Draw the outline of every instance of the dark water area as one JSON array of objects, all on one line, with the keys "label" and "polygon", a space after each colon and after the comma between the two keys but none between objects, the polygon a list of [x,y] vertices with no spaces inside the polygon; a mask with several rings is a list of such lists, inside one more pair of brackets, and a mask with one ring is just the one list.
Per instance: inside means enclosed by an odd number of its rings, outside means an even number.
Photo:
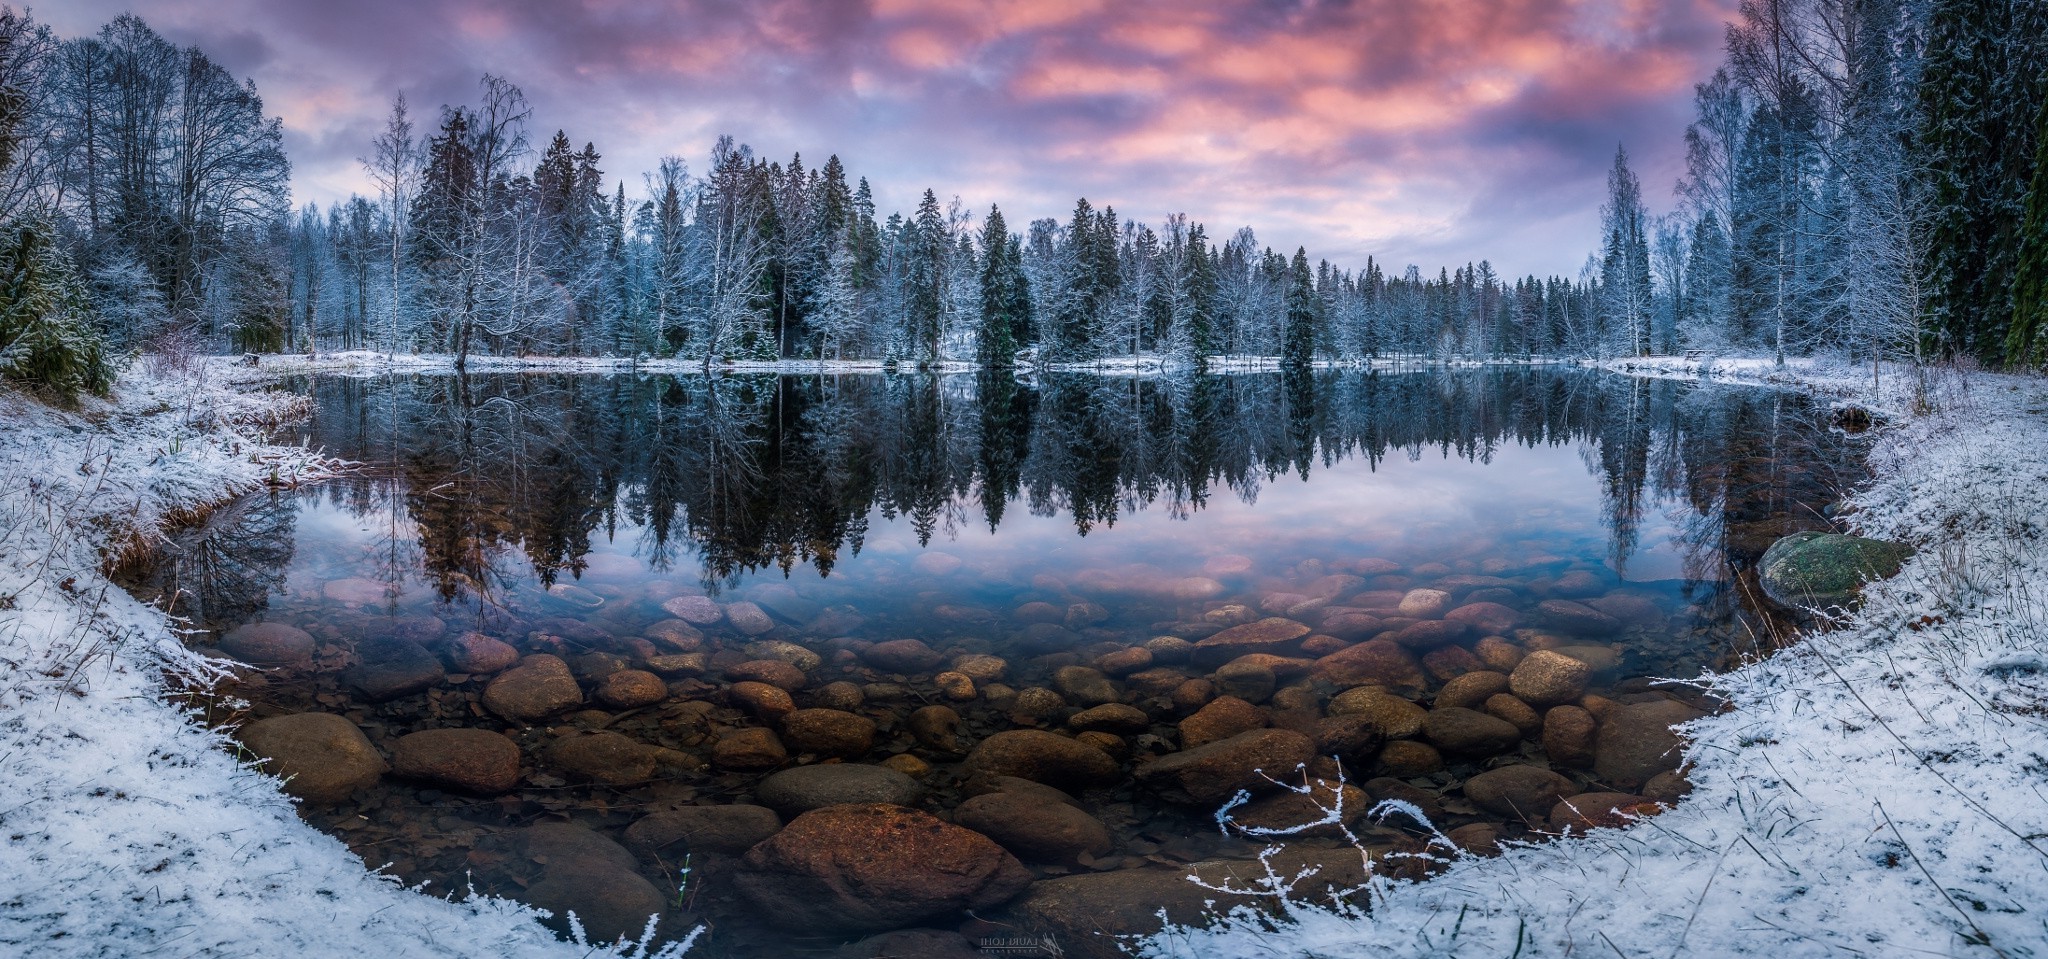
[{"label": "dark water area", "polygon": [[[640,926],[610,913],[662,908],[666,930],[710,923],[705,955],[823,955],[886,927],[1056,935],[1074,955],[1083,927],[1140,929],[1192,863],[1249,859],[1263,844],[1216,828],[1214,795],[1250,785],[1230,755],[1185,774],[1163,763],[1213,739],[1280,756],[1300,742],[1312,776],[1415,802],[1471,849],[1549,831],[1549,801],[1582,792],[1670,800],[1684,788],[1631,726],[1714,708],[1690,691],[1654,684],[1762,655],[1781,628],[1753,585],[1755,561],[1779,535],[1829,527],[1833,507],[1863,476],[1862,445],[1798,394],[1554,369],[1498,368],[1394,374],[1342,371],[1171,379],[965,375],[316,377],[294,385],[315,400],[303,439],[363,469],[304,491],[250,496],[189,531],[131,586],[206,628],[195,644],[266,666],[195,700],[214,721],[246,724],[312,712],[344,716],[384,762],[303,812],[403,880],[575,908],[606,936]],[[993,836],[1020,858],[953,899],[874,910],[804,885],[803,871],[916,866],[846,866],[826,838],[776,828],[825,800],[879,787],[895,801]],[[1506,767],[1552,778],[1541,810],[1501,800],[1472,777]],[[1018,758],[990,740],[1023,729],[1055,734],[1084,756]],[[1039,832],[1005,819],[1004,796],[1080,811]],[[1357,823],[1373,851],[1420,848],[1412,822]],[[777,772],[817,766],[863,767],[864,779],[762,787]],[[455,729],[489,732],[491,749],[426,749],[413,733]],[[1250,810],[1254,820],[1303,812],[1283,793]],[[836,929],[780,895],[830,903]],[[1067,788],[1050,800],[1005,773]],[[970,836],[961,856],[1002,857]],[[1534,675],[1561,658],[1568,677]]]}]

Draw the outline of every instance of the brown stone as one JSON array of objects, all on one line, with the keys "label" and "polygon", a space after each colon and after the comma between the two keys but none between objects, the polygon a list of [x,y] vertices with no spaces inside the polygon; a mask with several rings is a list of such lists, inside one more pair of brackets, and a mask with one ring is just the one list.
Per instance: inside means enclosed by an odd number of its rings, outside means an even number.
[{"label": "brown stone", "polygon": [[1013,898],[1031,884],[1032,874],[991,839],[915,810],[883,803],[832,806],[803,814],[746,854],[733,876],[736,888],[779,925],[802,932],[839,933],[892,929],[942,917],[967,909],[990,909]]},{"label": "brown stone", "polygon": [[1491,670],[1509,675],[1519,664],[1525,653],[1521,648],[1499,636],[1490,636],[1480,639],[1473,647],[1474,654]]},{"label": "brown stone", "polygon": [[755,727],[730,730],[713,745],[712,761],[717,767],[739,770],[757,770],[775,768],[788,760],[787,750],[771,730]]},{"label": "brown stone", "polygon": [[687,854],[738,855],[770,837],[781,828],[782,822],[773,810],[761,806],[737,805],[693,806],[656,812],[640,818],[624,831],[624,845],[643,857],[670,864],[682,861]]},{"label": "brown stone", "polygon": [[781,719],[781,737],[786,746],[800,753],[808,753],[839,758],[856,758],[872,750],[876,731],[876,723],[864,717],[836,709],[813,708],[793,710]]},{"label": "brown stone", "polygon": [[1150,728],[1150,720],[1144,711],[1132,706],[1121,704],[1104,704],[1078,713],[1068,719],[1068,727],[1077,731],[1096,731],[1122,735],[1144,732]]},{"label": "brown stone", "polygon": [[767,684],[789,692],[794,692],[803,688],[809,682],[806,673],[795,665],[775,659],[755,659],[727,666],[722,671],[729,682],[751,682]]},{"label": "brown stone", "polygon": [[1386,776],[1405,779],[1433,774],[1444,767],[1444,761],[1440,752],[1428,744],[1412,740],[1398,740],[1388,742],[1382,747],[1377,757],[1377,769]]},{"label": "brown stone", "polygon": [[393,744],[393,773],[399,777],[424,782],[439,788],[485,796],[502,794],[515,788],[519,779],[521,754],[517,744],[505,736],[492,731],[470,728],[448,728],[418,731],[401,737]]},{"label": "brown stone", "polygon": [[1464,623],[1445,620],[1423,620],[1403,627],[1391,634],[1390,639],[1398,645],[1413,649],[1432,649],[1464,641],[1472,634],[1472,627]]},{"label": "brown stone", "polygon": [[1569,830],[1580,833],[1596,828],[1624,827],[1634,819],[1652,815],[1662,809],[1656,804],[1639,795],[1609,792],[1594,792],[1575,795],[1561,800],[1551,809],[1548,819],[1551,828],[1560,831]]},{"label": "brown stone", "polygon": [[1332,716],[1345,716],[1356,715],[1366,717],[1386,739],[1408,739],[1420,735],[1427,712],[1423,708],[1408,700],[1388,694],[1376,688],[1363,687],[1344,692],[1332,699],[1327,712]]},{"label": "brown stone", "polygon": [[1421,665],[1409,651],[1389,640],[1376,639],[1360,643],[1319,659],[1312,673],[1313,678],[1328,685],[1343,688],[1367,685],[1375,685],[1399,693],[1420,692],[1426,683]]},{"label": "brown stone", "polygon": [[1223,740],[1242,733],[1266,727],[1270,723],[1264,711],[1244,700],[1234,697],[1219,697],[1178,723],[1183,748],[1192,748]]},{"label": "brown stone", "polygon": [[971,797],[954,810],[954,822],[987,836],[1024,861],[1075,865],[1084,857],[1107,856],[1114,846],[1110,832],[1100,820],[1071,804],[1044,802],[1033,796],[1004,792],[995,792]]},{"label": "brown stone", "polygon": [[357,726],[341,716],[324,713],[302,713],[259,720],[242,728],[236,736],[245,747],[261,759],[260,769],[284,780],[283,791],[312,804],[340,803],[356,791],[376,783],[387,769],[386,763]]},{"label": "brown stone", "polygon": [[515,647],[481,633],[467,632],[450,641],[446,649],[448,663],[458,672],[480,675],[496,674],[512,667],[519,660],[519,653]]},{"label": "brown stone", "polygon": [[765,683],[750,681],[734,683],[726,692],[732,702],[763,722],[776,722],[796,709],[794,701],[787,691]]},{"label": "brown stone", "polygon": [[1133,774],[1137,780],[1160,791],[1170,799],[1209,806],[1231,797],[1240,789],[1257,791],[1273,787],[1267,776],[1278,779],[1294,774],[1314,756],[1314,744],[1306,735],[1288,730],[1260,729],[1192,749],[1160,757],[1139,766]]},{"label": "brown stone", "polygon": [[667,683],[660,677],[644,670],[621,670],[606,677],[599,685],[594,696],[601,703],[616,710],[627,710],[655,704],[667,698]]},{"label": "brown stone", "polygon": [[1684,738],[1670,727],[1701,717],[1701,712],[1680,702],[1660,701],[1618,706],[1600,721],[1595,748],[1595,773],[1602,782],[1624,788],[1638,788],[1658,773],[1678,768],[1683,758]]},{"label": "brown stone", "polygon": [[1098,670],[1081,666],[1065,666],[1054,671],[1053,685],[1067,702],[1074,703],[1086,707],[1119,701],[1121,697],[1114,683]]},{"label": "brown stone", "polygon": [[1483,712],[1514,725],[1524,737],[1536,736],[1541,732],[1543,725],[1542,715],[1524,701],[1510,694],[1502,693],[1489,697],[1482,706]]},{"label": "brown stone", "polygon": [[273,666],[303,665],[309,663],[315,651],[315,642],[312,635],[285,623],[247,623],[230,631],[219,640],[219,650],[240,661],[256,665]]},{"label": "brown stone", "polygon": [[1470,651],[1461,646],[1448,645],[1430,650],[1422,656],[1421,661],[1427,674],[1438,682],[1447,682],[1465,674],[1485,670],[1485,664]]},{"label": "brown stone", "polygon": [[[1230,825],[1255,838],[1279,835],[1313,838],[1342,838],[1345,827],[1353,827],[1365,820],[1373,805],[1371,797],[1358,786],[1327,779],[1311,779],[1305,784],[1291,783],[1307,790],[1303,792],[1288,790],[1258,798],[1230,812]],[[1333,813],[1335,821],[1305,829],[1299,828],[1333,818]]]},{"label": "brown stone", "polygon": [[1441,618],[1451,609],[1452,595],[1447,591],[1425,588],[1411,589],[1403,595],[1396,608],[1396,612],[1401,616],[1417,619],[1429,620]]},{"label": "brown stone", "polygon": [[1549,811],[1563,798],[1579,791],[1571,780],[1550,770],[1530,765],[1512,765],[1484,771],[1466,781],[1463,792],[1474,804],[1497,815],[1519,818],[1532,824],[1544,824]]},{"label": "brown stone", "polygon": [[878,643],[862,652],[862,659],[869,665],[886,672],[902,674],[916,674],[932,672],[944,661],[944,657],[925,643],[916,639],[898,639]]},{"label": "brown stone", "polygon": [[758,604],[742,601],[729,604],[725,608],[726,619],[734,629],[749,637],[762,635],[773,630],[776,626],[773,620]]},{"label": "brown stone", "polygon": [[1583,662],[1553,651],[1539,650],[1527,655],[1510,676],[1510,688],[1515,695],[1535,706],[1546,707],[1571,702],[1583,697],[1593,671]]},{"label": "brown stone", "polygon": [[1440,708],[1447,707],[1473,708],[1480,706],[1491,696],[1509,691],[1509,677],[1503,673],[1488,671],[1476,671],[1467,673],[1446,682],[1434,698],[1434,705]]},{"label": "brown stone", "polygon": [[616,786],[646,782],[654,777],[657,760],[657,750],[619,733],[610,731],[571,733],[553,740],[544,752],[549,766],[576,780]]},{"label": "brown stone", "polygon": [[485,708],[505,719],[516,722],[530,722],[560,713],[583,702],[582,692],[564,661],[552,655],[538,654],[524,658],[520,665],[496,676],[483,691],[482,702]]},{"label": "brown stone", "polygon": [[1512,749],[1520,742],[1521,732],[1511,723],[1474,710],[1461,708],[1443,708],[1429,711],[1423,723],[1423,735],[1434,745],[1448,754],[1472,757],[1490,756]]},{"label": "brown stone", "polygon": [[1120,768],[1115,759],[1097,748],[1054,733],[1035,730],[1009,730],[990,736],[971,752],[962,769],[968,775],[1007,775],[1061,787],[1109,785],[1120,777]]},{"label": "brown stone", "polygon": [[1561,705],[1545,711],[1542,735],[1542,744],[1546,755],[1552,763],[1575,768],[1589,768],[1594,764],[1597,726],[1592,714],[1577,706]]},{"label": "brown stone", "polygon": [[1118,650],[1098,658],[1095,663],[1095,667],[1109,676],[1120,677],[1149,668],[1154,660],[1154,654],[1148,649],[1141,646]]},{"label": "brown stone", "polygon": [[1270,617],[1253,622],[1228,628],[1196,643],[1194,649],[1196,657],[1204,662],[1221,663],[1248,653],[1262,652],[1285,655],[1299,650],[1300,640],[1312,632],[1307,625],[1284,618]]},{"label": "brown stone", "polygon": [[1549,599],[1537,604],[1537,614],[1542,622],[1556,629],[1579,636],[1607,636],[1621,631],[1622,623],[1614,617],[1585,605],[1565,599]]},{"label": "brown stone", "polygon": [[725,611],[717,602],[705,596],[682,596],[669,599],[662,603],[663,610],[686,623],[696,627],[710,626],[722,622],[725,618]]},{"label": "brown stone", "polygon": [[1451,621],[1465,623],[1481,634],[1496,635],[1507,634],[1520,623],[1520,614],[1513,609],[1498,603],[1480,601],[1468,603],[1450,611],[1444,618]]}]

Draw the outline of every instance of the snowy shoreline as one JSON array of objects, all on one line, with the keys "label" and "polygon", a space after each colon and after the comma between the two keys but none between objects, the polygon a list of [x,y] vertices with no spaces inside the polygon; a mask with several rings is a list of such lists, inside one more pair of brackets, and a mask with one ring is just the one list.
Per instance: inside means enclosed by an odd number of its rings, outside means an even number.
[{"label": "snowy shoreline", "polygon": [[150,375],[147,362],[121,378],[113,401],[88,401],[75,413],[53,409],[9,390],[0,394],[0,628],[0,954],[45,956],[250,955],[344,959],[441,956],[576,957],[637,954],[561,942],[523,905],[500,899],[443,900],[456,890],[413,891],[373,872],[342,843],[301,821],[275,779],[242,767],[217,734],[168,699],[165,672],[203,680],[209,667],[180,644],[176,624],[107,581],[103,560],[158,538],[168,524],[253,489],[321,469],[322,460],[302,449],[264,445],[258,430],[304,413],[299,398],[229,386],[203,363],[177,375]]},{"label": "snowy shoreline", "polygon": [[[1915,542],[1922,550],[1898,578],[1876,586],[1856,622],[1716,681],[1738,708],[1696,725],[1694,795],[1676,809],[1633,827],[1460,863],[1429,883],[1386,885],[1370,918],[1295,908],[1277,925],[1244,915],[1210,929],[1172,929],[1140,945],[1151,956],[1559,955],[1584,950],[1640,955],[1991,954],[2048,942],[2048,803],[2039,790],[2048,734],[2039,717],[2048,693],[2048,380],[1985,375],[1939,378],[1925,391],[1898,375],[1873,392],[1867,371],[1722,360],[1719,380],[1805,388],[1892,413],[1873,460],[1877,478],[1855,498],[1860,533]],[[164,618],[105,581],[100,560],[131,537],[152,538],[162,523],[311,464],[304,451],[262,445],[254,429],[289,413],[291,401],[229,386],[312,369],[279,363],[228,372],[225,360],[190,378],[124,377],[116,401],[67,414],[0,391],[0,595],[10,607],[0,622],[0,825],[0,948],[47,955],[122,956],[160,949],[188,954],[588,956],[607,952],[560,942],[516,902],[419,895],[369,871],[343,844],[303,823],[272,779],[245,769],[164,695],[161,671],[203,669]],[[1673,359],[1613,361],[1607,367],[1636,375],[1697,376],[1696,365]]]},{"label": "snowy shoreline", "polygon": [[1806,637],[1771,658],[1707,680],[1734,708],[1692,724],[1693,794],[1655,818],[1554,843],[1511,848],[1497,859],[1463,858],[1425,884],[1376,882],[1369,916],[1290,904],[1278,920],[1241,911],[1208,928],[1172,928],[1140,943],[1143,956],[1166,957],[1621,956],[2036,955],[2048,938],[2048,798],[2042,791],[2048,699],[2048,379],[1983,374],[1871,377],[1869,370],[1758,360],[1700,362],[1648,357],[1602,364],[1615,372],[1799,388],[1887,413],[1891,421],[1872,456],[1873,481],[1853,496],[1855,532],[1914,543],[1920,552],[1896,578],[1868,587],[1864,607],[1836,631]]}]

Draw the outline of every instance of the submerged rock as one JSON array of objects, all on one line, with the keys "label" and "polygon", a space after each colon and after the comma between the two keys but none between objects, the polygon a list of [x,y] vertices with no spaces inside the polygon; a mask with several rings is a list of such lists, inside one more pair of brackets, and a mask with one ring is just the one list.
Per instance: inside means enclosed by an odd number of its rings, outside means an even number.
[{"label": "submerged rock", "polygon": [[323,804],[340,802],[357,790],[375,784],[386,770],[386,762],[358,728],[342,716],[324,713],[304,713],[259,720],[241,729],[237,737],[249,751],[262,758],[260,769],[286,780],[283,790],[310,803]]},{"label": "submerged rock", "polygon": [[1759,577],[1766,595],[1783,605],[1824,609],[1854,605],[1864,581],[1894,576],[1914,551],[1910,546],[1848,535],[1804,532],[1781,538],[1766,551],[1759,563]]},{"label": "submerged rock", "polygon": [[583,702],[583,694],[565,661],[553,655],[537,654],[526,658],[520,665],[495,677],[483,692],[482,701],[485,708],[505,719],[517,722],[530,722],[562,712]]},{"label": "submerged rock", "polygon": [[1119,778],[1120,769],[1116,760],[1098,748],[1054,733],[1034,730],[1011,730],[992,735],[976,747],[966,760],[963,771],[970,776],[1012,776],[1061,787],[1109,785]]},{"label": "submerged rock", "polygon": [[1298,768],[1314,757],[1314,743],[1307,736],[1290,730],[1264,729],[1243,733],[1225,740],[1158,758],[1139,766],[1133,775],[1142,783],[1160,791],[1169,799],[1210,806],[1232,797],[1238,790],[1261,790],[1275,788],[1271,780],[1298,779]]},{"label": "submerged rock", "polygon": [[717,806],[695,806],[652,813],[634,822],[624,833],[625,845],[639,854],[669,862],[679,862],[686,853],[738,855],[771,836],[782,827],[782,820],[774,811],[762,806],[737,804]]},{"label": "submerged rock", "polygon": [[1084,856],[1099,857],[1110,852],[1114,844],[1109,830],[1100,820],[1072,804],[1042,801],[1039,797],[1020,793],[994,792],[970,798],[954,811],[954,819],[960,825],[986,835],[1025,861],[1074,865]]},{"label": "submerged rock", "polygon": [[987,837],[913,809],[880,803],[833,806],[805,813],[745,854],[732,879],[741,893],[780,924],[800,931],[822,933],[868,932],[901,927],[971,909],[990,909],[1015,897],[1031,884],[1032,874],[1007,851]]},{"label": "submerged rock", "polygon": [[498,733],[480,729],[450,728],[419,731],[399,738],[393,746],[393,773],[400,777],[424,782],[440,788],[486,796],[502,794],[516,787],[520,771],[520,750],[512,740]]},{"label": "submerged rock", "polygon": [[833,763],[787,769],[769,776],[755,786],[756,800],[788,817],[828,806],[859,803],[883,803],[907,805],[916,801],[924,791],[911,777],[895,770],[875,765]]},{"label": "submerged rock", "polygon": [[1685,738],[1670,727],[1701,717],[1700,711],[1673,700],[1617,706],[1601,718],[1596,740],[1594,770],[1601,780],[1612,785],[1630,789],[1638,788],[1658,773],[1677,769],[1682,761]]},{"label": "submerged rock", "polygon": [[243,662],[267,666],[302,665],[310,661],[315,650],[315,640],[303,630],[282,623],[252,623],[236,627],[220,639],[219,646],[221,651]]}]

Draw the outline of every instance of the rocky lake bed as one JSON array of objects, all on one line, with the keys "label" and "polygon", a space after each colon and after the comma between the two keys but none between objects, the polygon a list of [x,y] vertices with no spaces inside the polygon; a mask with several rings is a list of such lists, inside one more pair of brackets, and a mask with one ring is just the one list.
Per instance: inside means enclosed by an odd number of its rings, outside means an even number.
[{"label": "rocky lake bed", "polygon": [[[1761,600],[1757,557],[1782,534],[1817,527],[1860,465],[1811,410],[1792,406],[1770,451],[1737,434],[1738,456],[1698,456],[1663,499],[1676,518],[1614,501],[1614,449],[1682,443],[1681,429],[1569,443],[1569,421],[1507,429],[1534,452],[1461,449],[1434,466],[1370,456],[1324,463],[1319,480],[1170,509],[1125,506],[1092,530],[1080,474],[1044,476],[1064,507],[1005,517],[1001,536],[959,532],[960,506],[906,509],[884,488],[839,507],[830,543],[811,535],[794,566],[760,502],[691,532],[695,563],[649,547],[658,526],[631,499],[666,482],[658,472],[618,479],[625,496],[596,511],[534,477],[568,441],[505,460],[489,449],[396,451],[378,468],[375,442],[340,443],[367,474],[326,491],[253,497],[190,531],[127,585],[204,623],[191,645],[229,667],[230,680],[182,695],[302,801],[301,815],[391,876],[445,896],[484,893],[534,904],[602,939],[637,938],[653,914],[668,937],[703,926],[702,955],[974,955],[981,940],[1050,936],[1072,955],[1117,955],[1117,940],[1241,904],[1275,906],[1263,879],[1311,870],[1297,898],[1359,897],[1365,873],[1420,879],[1446,859],[1657,815],[1687,794],[1678,726],[1721,707],[1682,679],[1768,652],[1786,611]],[[334,421],[358,422],[391,394],[318,395],[315,408]],[[990,509],[985,400],[981,460],[951,501]],[[1693,397],[1740,419],[1765,393]],[[1143,473],[1116,477],[1123,495],[1172,483]],[[1333,423],[1308,448],[1342,448],[1353,425]],[[1470,476],[1511,477],[1506,487],[1459,488]],[[1386,482],[1393,496],[1359,495],[1359,481]],[[760,465],[805,460],[785,445]],[[755,489],[806,485],[771,473]],[[684,495],[693,519],[719,505]],[[1422,405],[1490,401],[1429,394]]]}]

